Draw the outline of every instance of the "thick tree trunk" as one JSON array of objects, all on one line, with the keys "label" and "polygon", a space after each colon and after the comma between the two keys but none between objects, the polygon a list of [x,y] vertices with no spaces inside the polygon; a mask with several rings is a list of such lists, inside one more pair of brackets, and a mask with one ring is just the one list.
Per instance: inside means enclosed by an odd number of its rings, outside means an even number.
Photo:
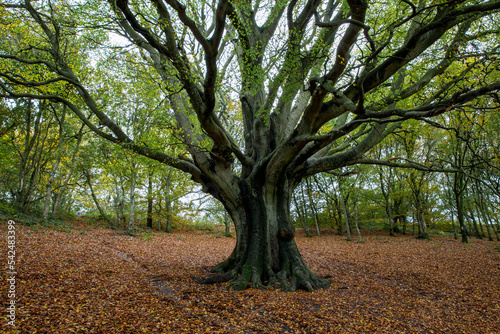
[{"label": "thick tree trunk", "polygon": [[294,291],[298,289],[303,289],[309,291],[328,287],[329,283],[312,272],[303,259],[294,240],[295,232],[289,214],[291,195],[291,188],[286,180],[270,186],[260,182],[250,185],[248,181],[242,179],[239,183],[240,194],[239,198],[226,206],[235,224],[237,236],[237,242],[234,250],[227,260],[213,268],[213,272],[222,273],[230,282],[230,288],[234,290],[240,290],[248,288],[278,288],[284,291]]}]

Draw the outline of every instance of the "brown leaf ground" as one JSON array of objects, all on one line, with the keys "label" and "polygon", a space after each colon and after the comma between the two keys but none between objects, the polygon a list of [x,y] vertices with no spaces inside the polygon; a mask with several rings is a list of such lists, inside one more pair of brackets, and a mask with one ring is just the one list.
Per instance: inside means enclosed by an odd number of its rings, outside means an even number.
[{"label": "brown leaf ground", "polygon": [[[410,236],[391,237],[378,234],[365,235],[365,243],[347,242],[344,237],[331,234],[313,238],[297,237],[297,242],[309,266],[320,275],[332,274],[332,288],[312,293],[302,292],[288,293],[249,290],[241,292],[224,291],[224,284],[202,285],[195,283],[196,277],[206,276],[209,268],[227,258],[236,240],[197,232],[180,232],[133,238],[108,229],[89,229],[81,225],[67,232],[45,229],[36,231],[17,225],[17,242],[16,333],[500,333],[500,255],[498,243],[478,240],[466,245],[449,237],[433,237],[432,241],[417,240]],[[2,311],[4,317],[6,302],[6,273],[2,270]],[[1,253],[7,254],[6,225],[2,224]],[[0,332],[11,331],[3,317]]]}]

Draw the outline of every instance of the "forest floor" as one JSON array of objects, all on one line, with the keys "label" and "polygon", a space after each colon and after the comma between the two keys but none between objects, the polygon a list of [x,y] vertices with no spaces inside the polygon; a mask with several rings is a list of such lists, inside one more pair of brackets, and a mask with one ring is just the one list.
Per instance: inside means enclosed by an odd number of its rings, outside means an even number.
[{"label": "forest floor", "polygon": [[[350,242],[328,230],[320,237],[307,238],[297,235],[297,243],[307,263],[319,275],[331,275],[331,288],[310,293],[304,292],[286,293],[271,291],[249,290],[238,292],[225,291],[224,284],[202,285],[196,283],[196,277],[207,277],[209,268],[228,257],[235,243],[234,238],[218,237],[220,233],[186,232],[143,234],[137,237],[131,237],[118,231],[77,224],[63,231],[52,229],[37,229],[16,225],[16,310],[15,329],[7,324],[6,313],[7,272],[2,264],[1,302],[3,307],[0,332],[5,333],[394,333],[500,333],[500,243],[474,239],[468,245],[449,237],[433,236],[431,240],[419,240],[409,235],[387,236],[381,233],[365,233],[364,243]],[[2,223],[0,252],[7,255],[6,224]]]}]

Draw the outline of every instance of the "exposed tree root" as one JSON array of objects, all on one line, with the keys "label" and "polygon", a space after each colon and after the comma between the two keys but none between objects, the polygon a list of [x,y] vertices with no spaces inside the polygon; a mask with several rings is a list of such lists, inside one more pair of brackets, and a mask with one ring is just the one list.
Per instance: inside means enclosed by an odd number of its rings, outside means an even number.
[{"label": "exposed tree root", "polygon": [[237,264],[232,268],[228,268],[228,263],[222,263],[212,269],[212,272],[218,272],[218,274],[199,281],[199,283],[207,284],[225,282],[229,282],[228,289],[236,291],[243,290],[250,288],[259,289],[277,289],[287,292],[292,292],[298,290],[305,290],[311,292],[315,290],[329,288],[330,282],[324,279],[329,276],[321,277],[313,273],[301,259],[292,266],[289,262],[284,264],[280,271],[276,273],[269,268],[265,269],[260,266],[255,266],[247,264],[242,266]]}]

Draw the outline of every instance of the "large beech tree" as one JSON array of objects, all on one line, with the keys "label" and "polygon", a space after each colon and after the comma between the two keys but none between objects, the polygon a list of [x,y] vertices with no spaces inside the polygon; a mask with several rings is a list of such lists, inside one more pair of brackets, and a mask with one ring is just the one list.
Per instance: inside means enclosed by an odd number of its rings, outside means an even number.
[{"label": "large beech tree", "polygon": [[[456,110],[474,110],[478,107],[494,108],[500,86],[498,75],[498,42],[500,1],[462,1],[265,0],[259,1],[237,0],[112,0],[107,1],[5,0],[1,6],[0,95],[5,98],[30,98],[64,104],[97,135],[133,151],[186,172],[225,207],[236,227],[237,243],[231,255],[212,270],[231,282],[232,289],[276,287],[286,290],[325,288],[329,283],[309,270],[296,246],[290,212],[292,193],[301,180],[315,174],[359,163],[382,163],[393,166],[423,167],[416,162],[388,159],[384,162],[365,159],[364,155],[408,119],[417,119],[433,124],[431,117]],[[127,110],[109,110],[97,94],[100,83],[92,80],[92,57],[104,57],[95,48],[104,48],[116,39],[106,40],[112,31],[125,37],[133,44],[121,49],[154,69],[175,120],[177,144],[184,147],[183,153],[174,155],[167,150],[134,137],[111,116]],[[228,109],[238,113],[238,119],[228,123]],[[240,101],[238,108],[226,108],[231,99]],[[116,81],[128,79],[117,75]]]}]

